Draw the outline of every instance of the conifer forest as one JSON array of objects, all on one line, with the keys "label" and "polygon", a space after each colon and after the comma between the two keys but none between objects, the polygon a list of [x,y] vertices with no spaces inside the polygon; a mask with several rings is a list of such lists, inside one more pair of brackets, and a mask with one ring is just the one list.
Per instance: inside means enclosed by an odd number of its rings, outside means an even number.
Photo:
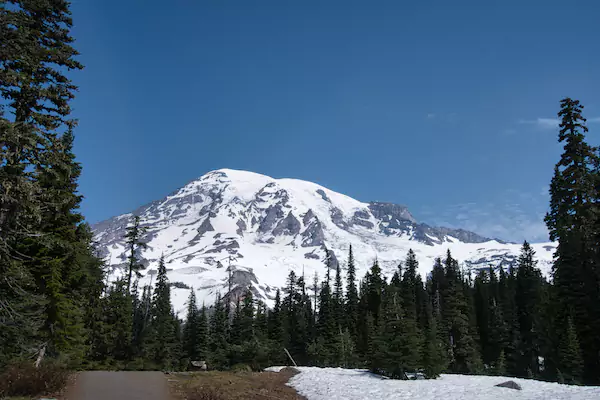
[{"label": "conifer forest", "polygon": [[71,76],[85,73],[71,35],[72,18],[67,0],[7,0],[0,10],[0,367],[24,360],[53,360],[74,369],[158,370],[186,370],[191,360],[205,360],[210,369],[263,368],[274,365],[292,365],[366,368],[391,378],[405,379],[417,372],[432,380],[442,373],[483,374],[531,378],[573,384],[600,385],[600,153],[595,144],[586,142],[587,128],[583,104],[572,98],[557,99],[556,111],[560,122],[557,140],[564,147],[550,184],[550,202],[545,220],[552,241],[558,242],[551,277],[544,277],[537,267],[536,254],[526,241],[514,268],[467,271],[452,253],[440,254],[430,275],[419,276],[417,258],[412,250],[397,262],[397,270],[390,278],[383,275],[376,259],[365,276],[357,276],[352,249],[337,264],[327,257],[324,276],[300,276],[290,271],[286,286],[278,289],[272,308],[248,291],[242,296],[232,297],[223,292],[210,304],[200,304],[192,287],[185,315],[176,315],[171,304],[171,287],[164,261],[160,265],[152,287],[138,284],[145,267],[138,256],[145,246],[143,220],[132,218],[125,238],[129,255],[123,279],[108,281],[105,260],[98,257],[92,231],[79,210],[83,194],[77,190],[82,167],[72,149],[78,122],[71,117],[71,102],[78,93]]}]

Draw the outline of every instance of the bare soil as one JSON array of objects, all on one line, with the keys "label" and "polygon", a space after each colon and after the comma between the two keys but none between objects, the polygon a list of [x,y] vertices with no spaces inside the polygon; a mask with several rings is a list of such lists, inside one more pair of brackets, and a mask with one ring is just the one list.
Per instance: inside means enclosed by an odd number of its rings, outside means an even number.
[{"label": "bare soil", "polygon": [[180,400],[263,400],[275,399],[282,400],[307,400],[299,395],[294,389],[286,385],[290,378],[299,372],[291,368],[287,368],[278,373],[272,372],[230,372],[216,371],[185,373],[176,373],[168,376],[168,381],[174,397]]}]

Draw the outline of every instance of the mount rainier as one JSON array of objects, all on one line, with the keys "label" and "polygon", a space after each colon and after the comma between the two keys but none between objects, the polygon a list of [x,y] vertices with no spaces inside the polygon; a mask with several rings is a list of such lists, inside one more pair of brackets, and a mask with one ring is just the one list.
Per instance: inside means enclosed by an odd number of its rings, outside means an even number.
[{"label": "mount rainier", "polygon": [[[326,269],[324,262],[326,249],[333,252],[334,258],[344,269],[349,247],[353,246],[358,278],[362,277],[376,258],[386,276],[392,275],[411,247],[419,260],[419,272],[424,278],[431,269],[435,258],[444,256],[448,248],[465,269],[508,267],[516,262],[521,245],[487,238],[464,230],[430,226],[417,222],[405,206],[379,202],[364,203],[310,182],[293,179],[276,179],[250,172],[222,169],[208,173],[164,198],[133,211],[93,225],[99,253],[109,265],[109,280],[124,274],[127,254],[124,242],[125,231],[133,215],[139,215],[147,231],[144,240],[149,246],[140,256],[147,267],[139,285],[152,283],[160,256],[164,255],[172,290],[172,300],[176,311],[182,311],[191,287],[195,289],[200,302],[212,304],[217,292],[227,294],[229,273],[235,295],[249,286],[256,296],[270,303],[277,288],[283,287],[290,270],[310,281],[316,272],[322,281]],[[538,263],[544,274],[549,275],[555,244],[551,243],[532,244],[536,252]]]}]

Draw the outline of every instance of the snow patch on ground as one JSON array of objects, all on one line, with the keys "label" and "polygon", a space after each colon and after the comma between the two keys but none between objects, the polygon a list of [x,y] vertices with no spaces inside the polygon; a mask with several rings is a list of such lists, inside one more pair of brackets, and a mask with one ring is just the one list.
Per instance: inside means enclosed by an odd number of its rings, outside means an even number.
[{"label": "snow patch on ground", "polygon": [[[503,377],[456,375],[446,374],[435,380],[404,381],[387,379],[363,370],[333,368],[297,367],[300,373],[292,378],[288,384],[309,400],[398,400],[402,399],[423,400],[504,400],[593,400],[600,399],[600,387],[591,387],[575,386],[524,379]],[[494,386],[508,380],[513,380],[522,386],[522,391]],[[284,367],[271,367],[266,370],[277,372]]]}]

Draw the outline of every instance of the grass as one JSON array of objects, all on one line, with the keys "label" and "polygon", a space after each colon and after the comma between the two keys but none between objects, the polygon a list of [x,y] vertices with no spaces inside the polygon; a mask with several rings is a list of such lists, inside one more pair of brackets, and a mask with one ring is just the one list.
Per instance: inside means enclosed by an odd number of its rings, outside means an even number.
[{"label": "grass", "polygon": [[292,388],[286,385],[289,379],[298,372],[290,368],[287,368],[278,373],[270,372],[240,372],[218,371],[200,372],[189,374],[175,374],[169,375],[169,382],[177,398],[189,400],[267,400],[271,399],[288,400],[306,400]]}]

